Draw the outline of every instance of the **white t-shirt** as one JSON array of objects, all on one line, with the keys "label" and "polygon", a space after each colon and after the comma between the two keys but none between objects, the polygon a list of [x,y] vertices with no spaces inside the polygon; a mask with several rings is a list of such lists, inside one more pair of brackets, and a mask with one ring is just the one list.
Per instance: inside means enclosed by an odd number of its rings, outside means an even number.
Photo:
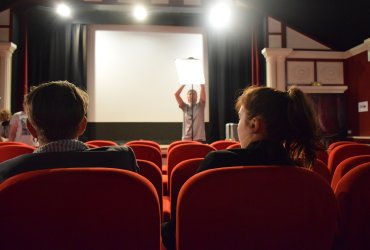
[{"label": "white t-shirt", "polygon": [[196,103],[193,107],[188,104],[185,103],[181,106],[180,107],[183,111],[183,119],[182,136],[182,140],[188,140],[205,141],[206,139],[205,132],[204,113],[205,105],[204,103],[200,101],[200,102]]},{"label": "white t-shirt", "polygon": [[10,121],[10,131],[13,126],[17,127],[16,134],[14,141],[22,142],[29,145],[33,146],[37,146],[34,142],[32,136],[29,131],[27,127],[27,114],[23,111],[21,111],[14,114],[13,115]]}]

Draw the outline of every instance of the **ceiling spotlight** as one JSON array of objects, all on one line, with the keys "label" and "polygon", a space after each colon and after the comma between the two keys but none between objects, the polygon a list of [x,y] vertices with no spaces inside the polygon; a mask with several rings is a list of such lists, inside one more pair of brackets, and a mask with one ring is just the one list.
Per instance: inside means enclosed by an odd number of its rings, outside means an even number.
[{"label": "ceiling spotlight", "polygon": [[60,5],[59,3],[56,9],[57,14],[58,14],[63,17],[70,17],[71,15],[71,8],[65,4],[61,3]]},{"label": "ceiling spotlight", "polygon": [[134,9],[133,14],[136,19],[140,21],[141,21],[145,20],[148,14],[146,9],[142,6],[136,6]]},{"label": "ceiling spotlight", "polygon": [[229,25],[231,20],[231,9],[230,4],[228,4],[224,2],[219,2],[211,8],[209,18],[210,23],[213,27],[218,28],[223,28]]}]

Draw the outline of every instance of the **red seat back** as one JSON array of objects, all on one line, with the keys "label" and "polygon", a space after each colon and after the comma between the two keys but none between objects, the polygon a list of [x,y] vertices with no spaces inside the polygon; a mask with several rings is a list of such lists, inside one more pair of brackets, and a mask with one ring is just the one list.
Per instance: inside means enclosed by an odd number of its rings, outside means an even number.
[{"label": "red seat back", "polygon": [[220,141],[216,141],[210,144],[212,146],[216,148],[216,150],[223,150],[232,145],[239,144],[239,142],[228,140],[218,140]]},{"label": "red seat back", "polygon": [[344,160],[340,163],[339,164],[335,170],[331,183],[331,186],[333,190],[335,190],[340,179],[352,169],[364,163],[370,162],[370,155],[358,155],[360,156],[355,156],[348,158]]},{"label": "red seat back", "polygon": [[241,147],[240,143],[236,143],[236,144],[231,145],[226,148],[227,149],[240,149]]},{"label": "red seat back", "polygon": [[318,150],[317,152],[316,150],[316,155],[317,159],[321,160],[322,161],[327,165],[328,161],[328,155],[327,151],[323,150]]},{"label": "red seat back", "polygon": [[[171,150],[168,155],[167,161],[168,169],[168,176],[171,176],[171,173],[174,167],[179,163],[185,160],[196,158],[204,158],[209,152],[217,150],[215,148],[211,146],[206,144],[196,143],[188,143],[186,144],[182,144],[178,145],[171,149]],[[170,183],[170,178],[169,181]]]},{"label": "red seat back", "polygon": [[171,174],[171,179],[170,192],[171,210],[171,214],[174,214],[176,210],[177,199],[181,188],[186,181],[195,174],[200,164],[203,160],[205,158],[193,158],[195,159],[191,159],[183,161],[177,164],[174,168]]},{"label": "red seat back", "polygon": [[146,178],[152,183],[155,188],[157,192],[160,204],[161,212],[163,209],[163,191],[162,178],[162,174],[160,170],[157,165],[152,162],[138,159],[137,162],[140,169],[139,173]]},{"label": "red seat back", "polygon": [[2,162],[13,158],[24,154],[28,154],[33,153],[33,152],[35,149],[36,148],[25,144],[23,145],[8,145],[0,146],[0,163]]},{"label": "red seat back", "polygon": [[361,249],[370,249],[370,169],[370,162],[358,166],[349,171],[338,183],[335,193],[338,203],[340,215],[340,227],[338,241],[338,249],[348,250]]},{"label": "red seat back", "polygon": [[231,167],[208,170],[195,175],[186,182],[180,191],[177,204],[177,249],[275,249],[331,249],[333,242],[337,225],[337,208],[334,194],[329,185],[315,173],[302,168],[286,166],[253,166],[249,167]]},{"label": "red seat back", "polygon": [[349,141],[338,141],[331,143],[329,146],[327,151],[330,153],[332,150],[339,146],[347,144],[354,144],[357,142]]},{"label": "red seat back", "polygon": [[116,142],[108,140],[91,140],[86,142],[85,143],[85,144],[89,145],[98,146],[96,147],[112,146],[118,146],[118,144]]},{"label": "red seat back", "polygon": [[73,169],[57,169],[34,171],[17,175],[5,181],[0,187],[0,224],[3,229],[0,238],[2,249],[138,249],[160,249],[160,214],[158,198],[155,188],[148,180],[138,174],[125,170],[102,168],[75,168]]},{"label": "red seat back", "polygon": [[367,144],[353,143],[348,143],[336,147],[331,151],[330,151],[328,159],[328,167],[332,175],[334,174],[335,170],[339,163],[348,158],[353,156],[364,155],[370,154],[370,146],[366,145]]},{"label": "red seat back", "polygon": [[180,141],[175,141],[171,143],[170,144],[168,147],[167,151],[167,155],[169,154],[170,150],[174,147],[178,145],[190,143],[196,143],[200,144],[201,143],[197,141],[185,140],[178,140]]},{"label": "red seat back", "polygon": [[145,160],[153,162],[159,169],[160,170],[162,170],[162,158],[160,150],[159,150],[155,147],[149,145],[139,144],[131,144],[130,147],[133,151],[135,155],[136,159]]},{"label": "red seat back", "polygon": [[133,144],[140,144],[152,146],[156,148],[160,151],[161,151],[160,143],[159,145],[157,142],[149,140],[133,140],[128,142],[127,141],[126,145],[129,146]]},{"label": "red seat back", "polygon": [[332,177],[330,171],[327,166],[324,162],[318,159],[316,159],[312,167],[312,171],[316,172],[317,173],[321,176],[330,184],[331,182]]},{"label": "red seat back", "polygon": [[28,145],[26,144],[21,142],[11,141],[3,141],[5,142],[0,142],[0,146],[15,145]]}]

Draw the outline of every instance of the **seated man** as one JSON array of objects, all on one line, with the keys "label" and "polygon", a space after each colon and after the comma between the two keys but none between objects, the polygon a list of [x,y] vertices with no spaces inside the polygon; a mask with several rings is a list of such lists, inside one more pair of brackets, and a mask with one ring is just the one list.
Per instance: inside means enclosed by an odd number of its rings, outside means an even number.
[{"label": "seated man", "polygon": [[127,147],[106,147],[90,149],[82,142],[77,139],[85,130],[87,123],[86,115],[88,103],[88,94],[67,81],[60,81],[55,82],[45,83],[31,89],[30,93],[25,97],[24,104],[25,111],[28,116],[27,125],[30,132],[35,139],[38,140],[40,146],[35,150],[33,154],[26,154],[7,161],[0,164],[0,182],[17,174],[24,172],[35,170],[57,168],[86,167],[106,167],[124,169],[139,172],[133,151]]}]

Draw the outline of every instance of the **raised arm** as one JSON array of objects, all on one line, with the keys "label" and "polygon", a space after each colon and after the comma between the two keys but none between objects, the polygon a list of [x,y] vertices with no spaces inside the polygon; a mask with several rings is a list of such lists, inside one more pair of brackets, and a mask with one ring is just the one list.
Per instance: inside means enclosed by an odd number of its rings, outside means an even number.
[{"label": "raised arm", "polygon": [[204,103],[205,105],[206,101],[206,97],[205,88],[205,84],[201,84],[200,87],[201,87],[200,94],[200,102]]},{"label": "raised arm", "polygon": [[8,140],[10,141],[14,141],[16,136],[17,129],[17,125],[19,124],[15,123],[14,124],[10,124],[9,133]]},{"label": "raised arm", "polygon": [[181,97],[181,93],[185,86],[186,85],[181,85],[179,89],[175,92],[175,97],[179,105],[179,107],[182,107],[184,103],[183,99]]}]

